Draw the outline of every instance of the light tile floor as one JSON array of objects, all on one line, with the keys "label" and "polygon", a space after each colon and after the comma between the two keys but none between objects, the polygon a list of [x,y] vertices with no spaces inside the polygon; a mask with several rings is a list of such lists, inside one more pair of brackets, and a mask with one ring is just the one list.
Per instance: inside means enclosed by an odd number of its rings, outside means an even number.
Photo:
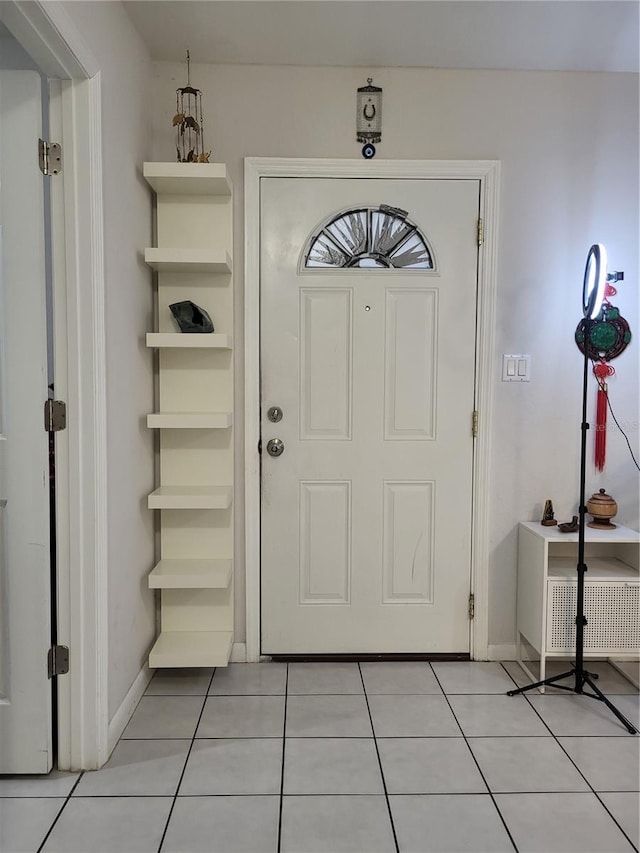
[{"label": "light tile floor", "polygon": [[[468,662],[236,664],[216,671],[160,671],[155,675],[107,765],[97,772],[53,773],[46,777],[0,777],[0,853],[277,853],[378,853],[538,851],[542,853],[614,853],[639,849],[639,744],[601,702],[556,690],[508,698],[504,692],[527,681],[517,664]],[[595,663],[600,688],[638,726],[639,692],[606,663]]]}]

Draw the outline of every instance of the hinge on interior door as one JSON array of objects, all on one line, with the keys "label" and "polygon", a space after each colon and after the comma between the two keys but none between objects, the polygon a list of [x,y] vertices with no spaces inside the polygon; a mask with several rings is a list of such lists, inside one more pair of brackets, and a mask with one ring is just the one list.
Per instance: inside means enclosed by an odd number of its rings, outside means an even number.
[{"label": "hinge on interior door", "polygon": [[45,176],[57,175],[62,169],[62,152],[60,143],[50,143],[43,140],[39,139],[38,147],[39,151],[39,163],[40,169]]},{"label": "hinge on interior door", "polygon": [[479,247],[483,245],[484,241],[484,228],[483,219],[479,217],[477,224],[477,244]]},{"label": "hinge on interior door", "polygon": [[478,411],[474,410],[472,413],[472,435],[474,438],[478,436]]},{"label": "hinge on interior door", "polygon": [[46,432],[56,432],[66,429],[66,405],[63,401],[47,399],[44,406],[44,426]]},{"label": "hinge on interior door", "polygon": [[471,621],[474,617],[475,609],[474,599],[474,595],[472,592],[469,596],[468,605],[468,617]]},{"label": "hinge on interior door", "polygon": [[48,651],[47,663],[48,669],[48,677],[51,678],[59,675],[63,675],[69,673],[69,648],[62,645],[54,645]]}]

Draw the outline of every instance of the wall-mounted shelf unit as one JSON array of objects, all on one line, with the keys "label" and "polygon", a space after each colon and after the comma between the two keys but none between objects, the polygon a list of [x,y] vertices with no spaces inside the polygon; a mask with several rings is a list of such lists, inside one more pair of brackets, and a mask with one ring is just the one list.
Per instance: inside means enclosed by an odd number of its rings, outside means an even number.
[{"label": "wall-mounted shelf unit", "polygon": [[231,427],[233,422],[233,416],[231,412],[160,412],[147,415],[147,427],[157,429],[225,429]]},{"label": "wall-mounted shelf unit", "polygon": [[[158,410],[147,415],[147,427],[159,431],[160,480],[148,499],[148,508],[160,511],[160,560],[149,574],[149,587],[160,591],[160,633],[149,655],[150,667],[206,667],[227,665],[233,641],[233,364],[232,187],[223,164],[144,163],[143,175],[156,194],[156,247],[145,249],[145,261],[156,271],[158,328],[146,336],[146,345],[158,350]],[[186,334],[178,331],[168,305],[188,298],[210,313],[216,332],[209,334]]]},{"label": "wall-mounted shelf unit", "polygon": [[214,333],[206,334],[184,334],[177,332],[166,332],[162,333],[148,333],[146,337],[147,347],[159,348],[202,349],[232,349],[232,337],[227,334]]},{"label": "wall-mounted shelf unit", "polygon": [[[186,666],[199,667],[221,667],[227,665],[231,652],[233,635],[231,631],[193,631],[179,630],[162,632],[152,650],[153,664],[150,657],[150,666],[157,668],[181,668]],[[184,663],[189,660],[189,664]]]},{"label": "wall-mounted shelf unit", "polygon": [[161,249],[147,248],[145,252],[145,262],[155,270],[159,272],[204,273],[231,273],[232,269],[231,258],[227,252],[173,248]]},{"label": "wall-mounted shelf unit", "polygon": [[227,174],[226,166],[222,164],[191,164],[155,162],[144,163],[143,173],[147,182],[159,196],[170,196],[175,195],[198,196],[203,195],[221,197],[232,195],[232,186]]},{"label": "wall-mounted shelf unit", "polygon": [[228,486],[201,486],[189,485],[185,486],[174,485],[170,486],[161,486],[154,490],[148,497],[148,508],[153,509],[225,509],[230,507],[232,498],[232,488]]},{"label": "wall-mounted shelf unit", "polygon": [[[545,680],[546,660],[553,658],[572,659],[575,653],[575,631],[577,580],[577,533],[563,534],[556,526],[546,527],[537,522],[522,522],[519,526],[517,611],[517,660],[532,681]],[[585,561],[587,565],[584,599],[586,617],[584,659],[607,658],[612,662],[637,660],[640,653],[640,533],[618,525],[614,530],[597,530],[585,527]]]},{"label": "wall-mounted shelf unit", "polygon": [[149,578],[149,588],[165,589],[188,588],[204,589],[208,588],[225,589],[231,581],[233,566],[232,559],[222,559],[200,560],[194,559],[167,559],[159,562],[151,572]]}]

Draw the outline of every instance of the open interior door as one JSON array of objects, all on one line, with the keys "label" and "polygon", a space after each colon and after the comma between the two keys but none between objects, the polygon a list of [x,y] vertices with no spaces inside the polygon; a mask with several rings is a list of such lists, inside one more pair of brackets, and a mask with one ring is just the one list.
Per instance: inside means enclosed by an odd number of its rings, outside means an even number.
[{"label": "open interior door", "polygon": [[34,71],[0,71],[0,773],[46,773],[52,768],[52,694],[47,662],[51,639],[51,610],[48,437],[44,427],[43,408],[48,395],[43,176],[38,165],[38,144],[42,123],[41,77]]}]

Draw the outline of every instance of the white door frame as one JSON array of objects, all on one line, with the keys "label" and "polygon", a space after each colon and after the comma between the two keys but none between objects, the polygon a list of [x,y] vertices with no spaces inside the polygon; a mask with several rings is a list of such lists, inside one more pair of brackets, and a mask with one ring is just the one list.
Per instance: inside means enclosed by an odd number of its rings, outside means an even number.
[{"label": "white door frame", "polygon": [[479,251],[476,394],[476,407],[479,413],[479,430],[474,449],[471,589],[474,595],[475,613],[471,634],[471,658],[481,661],[488,658],[488,596],[489,574],[488,501],[492,399],[493,349],[497,270],[498,210],[500,172],[500,161],[467,161],[358,160],[245,157],[244,195],[245,199],[245,316],[244,336],[245,340],[245,554],[246,576],[246,654],[248,662],[260,660],[260,460],[258,449],[260,433],[260,181],[262,177],[391,178],[471,179],[480,181],[480,212],[484,225],[484,241]]},{"label": "white door frame", "polygon": [[106,394],[104,307],[104,270],[100,68],[61,2],[0,2],[0,18],[40,68],[53,81],[51,89],[51,136],[63,146],[63,166],[61,174],[51,179],[54,343],[56,397],[67,402],[68,427],[57,435],[57,590],[58,642],[70,647],[70,673],[58,679],[58,768],[63,769],[90,769],[101,765],[108,759],[107,584]]}]

